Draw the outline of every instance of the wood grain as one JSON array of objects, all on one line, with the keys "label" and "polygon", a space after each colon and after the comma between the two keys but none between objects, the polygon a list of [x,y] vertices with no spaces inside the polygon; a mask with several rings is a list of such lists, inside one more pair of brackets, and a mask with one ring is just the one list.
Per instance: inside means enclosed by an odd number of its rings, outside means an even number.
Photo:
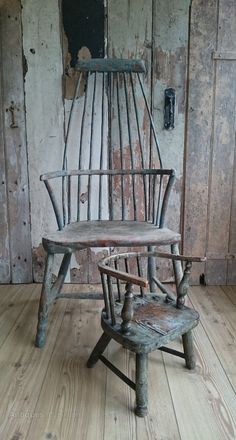
[{"label": "wood grain", "polygon": [[[211,55],[216,46],[217,18],[217,0],[209,2],[203,2],[197,0],[192,3],[191,11],[189,59],[189,85],[187,115],[186,156],[184,218],[184,242],[183,251],[187,254],[205,255],[206,248],[208,213],[208,195],[209,173],[211,154],[211,147],[212,123],[211,118],[214,102],[214,66]],[[193,282],[198,285],[200,273],[205,272],[205,264],[193,268]]]},{"label": "wood grain", "polygon": [[50,334],[52,337],[48,342],[48,350],[41,351],[34,347],[34,336],[36,329],[36,320],[40,287],[31,285],[27,287],[28,298],[24,300],[25,306],[21,314],[16,321],[10,333],[1,348],[1,361],[0,388],[2,397],[0,431],[2,438],[25,438],[31,422],[33,418],[37,416],[34,411],[45,374],[45,370],[51,357],[51,354],[64,312],[66,302],[56,305],[52,312],[51,319]]},{"label": "wood grain", "polygon": [[[207,333],[216,353],[217,353],[221,363],[232,386],[236,393],[236,328],[235,317],[236,309],[228,299],[222,288],[217,286],[209,286],[204,289],[197,288],[190,294],[190,298],[194,306],[199,312],[201,316],[201,321],[204,328]],[[209,312],[206,314],[206,309]]]},{"label": "wood grain", "polygon": [[32,286],[20,285],[15,285],[11,287],[11,295],[9,295],[9,286],[1,286],[0,291],[0,346],[2,346],[16,322],[22,313],[31,295]]},{"label": "wood grain", "polygon": [[236,432],[235,419],[236,414],[235,395],[226,375],[222,371],[220,362],[203,328],[200,324],[194,332],[195,347],[196,355],[196,371],[191,372],[184,370],[183,363],[179,359],[164,355],[165,362],[168,380],[178,423],[180,435],[182,440],[206,438],[210,440],[230,439],[234,440]]},{"label": "wood grain", "polygon": [[[70,301],[65,311],[63,322],[52,355],[35,411],[35,414],[42,414],[42,417],[34,417],[28,434],[28,438],[37,440],[39,437],[46,440],[48,438],[64,439],[69,438],[73,439],[82,437],[89,440],[103,438],[104,424],[104,406],[106,373],[102,364],[98,364],[95,369],[90,370],[86,368],[86,361],[93,346],[96,342],[97,334],[101,333],[97,310],[101,306],[101,302],[82,301],[84,302]],[[87,331],[91,327],[92,331]]]},{"label": "wood grain", "polygon": [[21,6],[18,0],[14,0],[4,4],[1,9],[1,30],[2,52],[2,107],[4,114],[4,141],[7,182],[8,215],[9,241],[11,260],[11,281],[16,283],[31,282],[32,278],[31,238],[30,229],[29,201],[26,141],[25,118],[24,88],[23,83],[23,70],[22,49]]},{"label": "wood grain", "polygon": [[[26,287],[4,286],[0,287],[0,304],[5,311],[9,300],[13,304],[11,308],[12,316],[3,314],[2,319],[6,326],[9,318],[13,325],[0,350],[0,391],[2,397],[0,415],[0,434],[3,439],[45,440],[49,438],[56,440],[71,440],[83,438],[101,440],[115,438],[122,440],[151,440],[156,439],[175,440],[195,440],[204,439],[211,440],[234,439],[236,431],[235,425],[236,413],[235,393],[232,380],[236,363],[231,361],[235,350],[230,345],[235,332],[236,304],[236,287],[211,288],[191,287],[190,297],[201,315],[202,325],[198,326],[194,334],[197,357],[197,371],[190,372],[185,369],[183,360],[158,351],[149,356],[149,415],[143,419],[136,418],[131,410],[134,406],[134,392],[100,362],[92,370],[86,369],[86,361],[101,333],[100,324],[101,301],[62,301],[53,306],[52,319],[47,344],[42,351],[32,346],[36,324],[39,287],[31,285]],[[134,380],[134,357],[126,350],[113,343],[108,346],[107,354],[109,359],[115,363]],[[80,286],[84,291],[86,286]],[[178,341],[176,348],[180,348]]]},{"label": "wood grain", "polygon": [[[177,1],[167,0],[163,2],[162,0],[155,0],[153,3],[153,41],[152,92],[153,114],[160,144],[161,155],[164,167],[172,167],[176,169],[177,180],[175,184],[168,213],[168,227],[176,231],[180,231],[181,217],[181,209],[183,193],[183,183],[185,120],[186,92],[187,55],[188,39],[189,13],[190,0]],[[175,90],[176,97],[175,114],[175,125],[173,130],[164,130],[164,93],[165,89],[171,87]]]},{"label": "wood grain", "polygon": [[[0,283],[9,283],[11,279],[11,273],[10,250],[9,238],[8,215],[7,185],[6,170],[4,144],[4,138],[3,109],[1,106],[0,113],[0,168],[1,172],[0,177],[0,197],[1,201],[0,222]],[[2,48],[0,48],[0,84],[2,84],[2,69],[3,63]],[[1,9],[0,12],[0,38],[2,39],[1,31],[2,29],[2,23],[1,25],[2,18]],[[0,102],[3,103],[2,88],[0,85]]]}]

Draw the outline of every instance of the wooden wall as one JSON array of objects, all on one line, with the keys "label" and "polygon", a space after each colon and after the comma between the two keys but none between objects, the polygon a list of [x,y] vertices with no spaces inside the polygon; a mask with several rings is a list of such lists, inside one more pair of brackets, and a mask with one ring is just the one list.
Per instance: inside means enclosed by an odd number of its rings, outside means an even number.
[{"label": "wooden wall", "polygon": [[[209,258],[207,265],[195,271],[195,281],[199,283],[199,275],[204,272],[207,283],[236,283],[235,255],[236,251],[235,221],[236,201],[234,156],[235,150],[235,22],[235,2],[228,0],[193,1],[191,14],[188,115],[186,127],[185,122],[189,11],[190,0],[137,0],[132,2],[123,0],[108,0],[107,5],[107,49],[109,56],[144,58],[148,63],[149,69],[145,84],[153,111],[165,167],[176,167],[177,179],[169,212],[169,226],[183,232],[185,253],[207,254]],[[15,0],[0,8],[3,40],[7,49],[2,49],[1,56],[7,63],[1,63],[1,83],[5,85],[0,91],[3,104],[0,120],[1,127],[0,140],[1,144],[0,157],[2,181],[0,193],[2,202],[0,244],[1,244],[0,282],[26,282],[32,280],[31,253],[32,248],[33,276],[34,281],[41,281],[44,263],[44,254],[41,243],[42,234],[56,226],[46,191],[39,179],[40,173],[61,168],[64,132],[71,101],[64,98],[63,78],[64,64],[62,49],[64,38],[61,22],[60,1],[21,0],[22,12],[19,1]],[[96,281],[95,270],[96,262],[103,254],[103,250],[97,249],[82,253],[73,259],[71,270],[72,280],[81,282]],[[175,130],[163,130],[164,89],[172,86],[176,91]],[[11,113],[5,111],[11,106],[12,96],[18,96],[17,105],[21,124],[16,130],[9,129]],[[185,152],[185,133],[188,147]],[[24,54],[22,71],[22,48]]]},{"label": "wooden wall", "polygon": [[208,259],[207,264],[195,270],[195,281],[198,282],[200,273],[204,274],[202,281],[208,284],[236,284],[236,276],[236,178],[235,146],[236,96],[236,2],[231,0],[212,0],[208,2],[194,0],[192,4],[190,39],[189,92],[187,135],[185,213],[184,218],[184,249],[186,253],[207,255]]},{"label": "wooden wall", "polygon": [[23,80],[24,73],[22,55],[22,37],[21,14],[21,6],[19,0],[14,0],[2,2],[0,8],[0,101],[1,105],[0,110],[0,200],[1,204],[0,215],[0,279],[1,283],[15,282],[30,282],[32,278],[31,242],[30,226],[29,193],[26,136],[24,91]]},{"label": "wooden wall", "polygon": [[[128,2],[124,0],[110,0],[107,4],[108,27],[107,32],[107,48],[109,56],[143,58],[147,61],[149,69],[146,81],[146,88],[154,110],[155,120],[157,124],[164,162],[164,166],[177,168],[177,183],[170,212],[170,226],[180,229],[180,217],[184,150],[184,117],[186,66],[188,35],[188,0],[177,0],[173,8],[172,1],[155,0]],[[29,169],[29,183],[30,187],[34,280],[41,281],[44,257],[41,242],[42,234],[54,226],[45,189],[38,179],[41,172],[58,168],[61,164],[64,124],[71,104],[70,100],[63,101],[61,84],[63,71],[60,35],[60,13],[57,1],[39,3],[35,0],[23,0],[22,20],[23,24],[23,48],[27,61],[28,69],[25,80]],[[71,279],[78,282],[98,281],[95,272],[96,262],[105,252],[101,249],[94,249],[89,252],[82,252],[72,260]],[[163,130],[164,90],[167,86],[176,88],[177,99],[175,129],[167,133]]]}]

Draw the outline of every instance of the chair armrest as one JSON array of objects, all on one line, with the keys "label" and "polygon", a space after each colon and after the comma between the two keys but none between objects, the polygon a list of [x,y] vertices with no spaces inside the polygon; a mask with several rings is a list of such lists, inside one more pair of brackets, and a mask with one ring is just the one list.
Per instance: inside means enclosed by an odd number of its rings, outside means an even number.
[{"label": "chair armrest", "polygon": [[98,268],[100,272],[113,277],[119,280],[125,281],[125,282],[129,284],[133,284],[137,285],[141,287],[147,287],[149,283],[147,279],[138,276],[125,272],[117,270],[103,264],[103,262],[99,262],[98,264]]}]

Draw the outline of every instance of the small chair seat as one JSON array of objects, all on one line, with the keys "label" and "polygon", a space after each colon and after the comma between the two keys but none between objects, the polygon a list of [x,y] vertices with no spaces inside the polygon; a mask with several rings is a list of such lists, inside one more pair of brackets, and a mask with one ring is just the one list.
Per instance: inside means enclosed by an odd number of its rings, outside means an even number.
[{"label": "small chair seat", "polygon": [[123,303],[116,303],[114,308],[116,324],[112,326],[111,320],[106,318],[106,313],[102,312],[101,322],[103,330],[119,343],[123,346],[136,353],[149,353],[163,346],[176,338],[177,335],[181,335],[193,329],[198,323],[199,319],[199,315],[196,311],[185,306],[181,309],[176,308],[176,304],[174,301],[167,303],[165,297],[156,295],[149,294],[143,298],[135,296],[133,305],[134,315],[131,324],[131,329],[129,333],[124,335],[121,326],[122,319],[121,314]]},{"label": "small chair seat", "polygon": [[75,222],[68,225],[62,230],[49,234],[43,238],[43,244],[46,250],[52,246],[55,253],[55,246],[73,249],[80,249],[88,247],[97,247],[128,246],[165,245],[177,243],[181,240],[180,234],[166,228],[159,228],[152,223],[133,221],[120,221],[100,220],[96,221],[85,221]]}]

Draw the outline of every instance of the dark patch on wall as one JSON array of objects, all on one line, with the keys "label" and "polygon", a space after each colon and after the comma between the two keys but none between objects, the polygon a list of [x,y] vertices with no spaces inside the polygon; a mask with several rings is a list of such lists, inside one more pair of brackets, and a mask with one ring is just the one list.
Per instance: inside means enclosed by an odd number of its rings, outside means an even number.
[{"label": "dark patch on wall", "polygon": [[76,63],[78,55],[78,51],[83,47],[87,47],[91,54],[92,58],[100,58],[104,57],[104,39],[105,35],[104,22],[104,4],[103,0],[62,0],[62,13],[64,30],[68,40],[68,49],[71,56],[71,67],[74,67]]}]

